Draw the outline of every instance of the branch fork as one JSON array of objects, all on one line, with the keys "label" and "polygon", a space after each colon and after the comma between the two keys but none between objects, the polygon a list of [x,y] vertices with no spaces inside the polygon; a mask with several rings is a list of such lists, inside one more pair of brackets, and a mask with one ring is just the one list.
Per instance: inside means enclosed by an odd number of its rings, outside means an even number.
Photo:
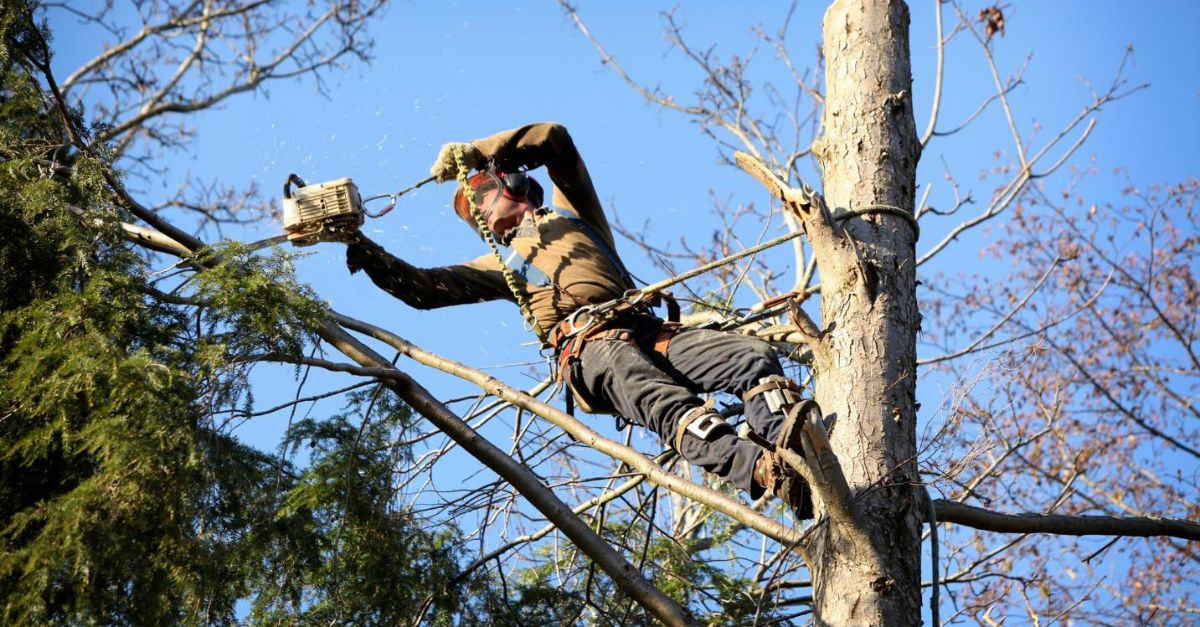
[{"label": "branch fork", "polygon": [[862,513],[855,503],[853,495],[837,456],[832,449],[824,422],[824,417],[815,403],[803,403],[796,406],[790,411],[793,427],[801,429],[800,438],[804,458],[797,460],[797,455],[785,455],[785,460],[795,467],[798,461],[804,465],[804,469],[796,468],[809,482],[813,490],[824,504],[829,522],[848,538],[862,558],[872,565],[876,572],[883,574],[882,561],[872,542],[863,519]]}]

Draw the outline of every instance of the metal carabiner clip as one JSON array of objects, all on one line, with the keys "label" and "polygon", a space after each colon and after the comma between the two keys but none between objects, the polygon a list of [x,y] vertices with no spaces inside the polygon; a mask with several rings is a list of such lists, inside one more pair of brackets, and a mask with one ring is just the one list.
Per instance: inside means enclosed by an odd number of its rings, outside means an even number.
[{"label": "metal carabiner clip", "polygon": [[[379,218],[390,212],[396,205],[399,194],[380,194],[361,200],[364,207],[364,214],[372,218]],[[384,208],[376,213],[373,213],[365,209],[365,205],[368,203],[383,198],[389,198],[389,204]]]},{"label": "metal carabiner clip", "polygon": [[[586,306],[578,308],[567,317],[568,329],[565,337],[572,337],[589,329],[596,322],[596,318],[593,306]],[[586,317],[581,324],[579,316],[586,313]]]}]

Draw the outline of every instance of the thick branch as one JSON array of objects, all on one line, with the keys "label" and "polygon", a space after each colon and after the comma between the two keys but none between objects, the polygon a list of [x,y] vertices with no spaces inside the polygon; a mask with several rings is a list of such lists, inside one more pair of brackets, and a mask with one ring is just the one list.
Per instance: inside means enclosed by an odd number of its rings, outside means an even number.
[{"label": "thick branch", "polygon": [[934,500],[934,510],[939,523],[954,523],[982,530],[1006,533],[1044,533],[1075,536],[1096,535],[1143,537],[1167,536],[1200,542],[1200,523],[1177,519],[1138,517],[1118,517],[1083,515],[1056,515],[1029,513],[1017,514],[1000,513],[944,499]]}]

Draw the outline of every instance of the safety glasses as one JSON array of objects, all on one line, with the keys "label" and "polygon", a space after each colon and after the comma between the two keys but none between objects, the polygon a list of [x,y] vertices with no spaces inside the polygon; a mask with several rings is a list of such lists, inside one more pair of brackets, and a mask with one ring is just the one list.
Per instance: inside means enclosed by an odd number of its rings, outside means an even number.
[{"label": "safety glasses", "polygon": [[489,171],[486,179],[474,186],[475,195],[479,210],[485,216],[489,215],[501,195],[496,195],[484,205],[484,199],[495,190],[500,189],[503,196],[513,200],[523,200],[527,198],[531,187],[530,178],[523,172],[507,173],[500,173]]}]

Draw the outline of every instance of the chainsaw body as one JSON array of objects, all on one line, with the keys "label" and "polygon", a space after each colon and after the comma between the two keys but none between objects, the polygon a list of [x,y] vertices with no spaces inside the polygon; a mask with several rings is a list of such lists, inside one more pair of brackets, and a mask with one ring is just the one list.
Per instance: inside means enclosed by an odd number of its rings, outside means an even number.
[{"label": "chainsaw body", "polygon": [[[292,175],[284,186],[283,209],[283,225],[289,241],[298,246],[309,246],[325,240],[334,232],[352,232],[364,224],[364,213],[361,197],[355,184],[348,177],[306,186],[299,178]],[[297,187],[293,192],[290,185],[297,182]]]}]

